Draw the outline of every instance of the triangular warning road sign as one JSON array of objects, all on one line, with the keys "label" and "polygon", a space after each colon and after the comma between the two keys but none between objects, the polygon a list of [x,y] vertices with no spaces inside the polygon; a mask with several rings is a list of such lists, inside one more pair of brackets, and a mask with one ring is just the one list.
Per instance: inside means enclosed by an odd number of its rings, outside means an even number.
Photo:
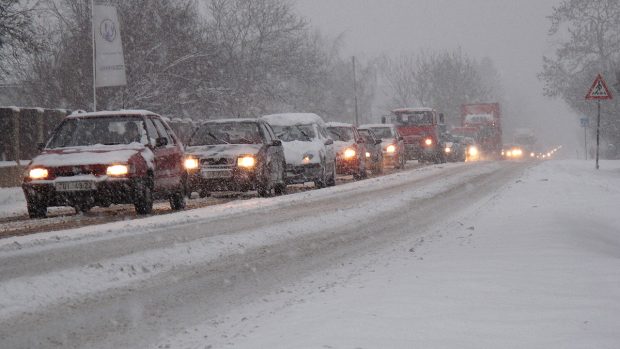
[{"label": "triangular warning road sign", "polygon": [[607,100],[613,98],[611,93],[606,84],[606,83],[601,74],[598,74],[593,84],[585,98],[587,100]]}]

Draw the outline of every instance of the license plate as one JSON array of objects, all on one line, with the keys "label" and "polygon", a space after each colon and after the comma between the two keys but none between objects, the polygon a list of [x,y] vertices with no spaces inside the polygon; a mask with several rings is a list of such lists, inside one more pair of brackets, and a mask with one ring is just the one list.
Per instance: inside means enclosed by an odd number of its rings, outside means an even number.
[{"label": "license plate", "polygon": [[75,182],[59,182],[55,183],[55,187],[56,191],[88,191],[93,190],[95,189],[94,184],[93,182],[87,181],[77,181]]},{"label": "license plate", "polygon": [[232,174],[230,170],[203,170],[201,175],[205,178],[209,179],[218,178],[228,178],[232,176]]}]

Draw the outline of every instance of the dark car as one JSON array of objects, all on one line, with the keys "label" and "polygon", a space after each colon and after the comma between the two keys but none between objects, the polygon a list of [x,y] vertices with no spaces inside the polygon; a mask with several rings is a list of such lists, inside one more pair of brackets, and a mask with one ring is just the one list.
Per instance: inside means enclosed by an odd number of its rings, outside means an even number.
[{"label": "dark car", "polygon": [[392,124],[365,124],[367,125],[362,125],[357,129],[370,129],[376,136],[382,140],[382,147],[384,160],[384,164],[398,168],[404,168],[406,163],[406,153],[404,138],[399,133],[396,126]]},{"label": "dark car", "polygon": [[327,130],[329,135],[333,140],[336,153],[336,169],[338,174],[345,175],[352,175],[356,179],[361,179],[366,177],[366,147],[364,139],[360,136],[355,126],[351,124],[336,122],[327,122]]},{"label": "dark car", "polygon": [[214,191],[240,191],[257,190],[260,196],[270,196],[272,191],[277,195],[283,194],[286,190],[286,166],[282,142],[276,138],[271,127],[265,121],[258,119],[224,119],[205,122],[200,125],[192,136],[186,149],[187,157],[185,161],[189,176],[189,190],[198,192],[202,198]]},{"label": "dark car", "polygon": [[468,148],[467,143],[463,137],[454,136],[446,132],[443,137],[443,141],[445,148],[445,157],[448,162],[462,162],[466,161]]},{"label": "dark car", "polygon": [[45,217],[49,206],[72,206],[78,212],[85,212],[95,206],[107,207],[112,204],[134,204],[137,214],[147,214],[151,212],[154,198],[168,198],[173,209],[184,209],[186,175],[183,166],[183,147],[172,130],[160,116],[148,111],[123,111],[109,112],[80,113],[67,116],[56,129],[47,145],[41,145],[42,152],[28,165],[22,186],[26,198],[28,211],[31,218]]},{"label": "dark car", "polygon": [[358,129],[359,133],[364,140],[366,147],[366,158],[368,167],[372,172],[374,174],[379,174],[383,172],[384,168],[382,145],[382,140],[375,135],[374,132],[369,129]]}]

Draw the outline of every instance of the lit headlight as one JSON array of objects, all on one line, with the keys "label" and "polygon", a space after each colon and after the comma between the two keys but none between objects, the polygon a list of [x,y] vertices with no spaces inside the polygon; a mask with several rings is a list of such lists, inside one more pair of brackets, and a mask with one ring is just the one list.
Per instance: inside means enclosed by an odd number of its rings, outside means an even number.
[{"label": "lit headlight", "polygon": [[478,155],[478,151],[477,147],[473,146],[472,145],[469,149],[469,155],[473,157],[477,156]]},{"label": "lit headlight", "polygon": [[444,149],[446,153],[450,153],[451,152],[451,148],[449,147],[445,147],[445,149]]},{"label": "lit headlight", "polygon": [[48,170],[43,168],[34,168],[29,171],[29,177],[32,179],[44,179],[48,177]]},{"label": "lit headlight", "polygon": [[508,156],[506,157],[512,157],[513,153],[512,155],[512,151],[508,151],[506,155]]},{"label": "lit headlight", "polygon": [[425,143],[427,146],[431,146],[433,144],[433,140],[431,138],[427,138],[425,141]]},{"label": "lit headlight", "polygon": [[344,154],[343,152],[344,158],[348,159],[352,158],[356,156],[356,151],[354,149],[349,148],[345,149]]},{"label": "lit headlight", "polygon": [[256,164],[256,159],[251,155],[244,155],[246,156],[242,156],[237,159],[237,166],[240,167],[249,168],[253,168]]},{"label": "lit headlight", "polygon": [[371,156],[370,152],[366,152],[366,154],[365,152],[366,158],[370,158]]},{"label": "lit headlight", "polygon": [[128,166],[124,165],[113,165],[107,167],[106,174],[109,176],[123,176],[128,174],[129,170]]},{"label": "lit headlight", "polygon": [[388,145],[386,149],[386,152],[389,153],[393,153],[397,150],[396,149],[395,145]]},{"label": "lit headlight", "polygon": [[189,170],[193,170],[198,168],[199,167],[199,163],[198,159],[194,158],[186,158],[184,162],[184,165],[185,169]]},{"label": "lit headlight", "polygon": [[531,152],[533,153],[530,153],[530,157],[535,157],[535,153]]},{"label": "lit headlight", "polygon": [[514,149],[512,153],[513,153],[513,156],[519,157],[523,155],[521,154],[523,154],[521,149]]}]

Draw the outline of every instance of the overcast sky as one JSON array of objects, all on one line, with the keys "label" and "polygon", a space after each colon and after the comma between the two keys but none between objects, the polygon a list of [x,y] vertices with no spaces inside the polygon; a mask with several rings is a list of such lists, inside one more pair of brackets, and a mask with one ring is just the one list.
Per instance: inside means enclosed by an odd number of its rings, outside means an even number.
[{"label": "overcast sky", "polygon": [[552,7],[559,5],[560,0],[293,0],[299,13],[308,18],[315,27],[332,38],[344,33],[345,54],[369,57],[392,52],[397,55],[403,52],[411,52],[422,49],[452,49],[460,47],[470,56],[479,59],[487,56],[493,60],[502,77],[506,97],[509,105],[504,106],[506,128],[525,127],[535,128],[542,138],[557,142],[578,144],[575,139],[579,133],[578,116],[571,112],[563,102],[542,97],[542,83],[535,77],[542,70],[542,55],[553,55],[552,41],[547,35],[550,23],[546,17],[552,13]]}]

